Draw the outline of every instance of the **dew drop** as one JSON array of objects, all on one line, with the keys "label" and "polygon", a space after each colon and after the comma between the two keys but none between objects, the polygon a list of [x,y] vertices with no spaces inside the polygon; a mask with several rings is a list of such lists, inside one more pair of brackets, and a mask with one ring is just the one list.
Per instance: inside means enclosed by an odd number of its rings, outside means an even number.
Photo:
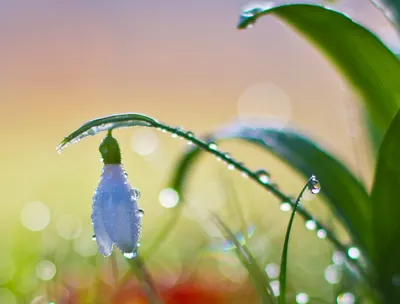
[{"label": "dew drop", "polygon": [[337,303],[340,304],[354,304],[356,299],[355,300],[355,296],[352,293],[348,292],[341,294],[337,297]]},{"label": "dew drop", "polygon": [[235,168],[236,167],[232,164],[229,164],[228,167],[229,170],[234,170]]},{"label": "dew drop", "polygon": [[187,141],[188,146],[189,145],[192,145],[194,143],[191,141]]},{"label": "dew drop", "polygon": [[249,176],[247,172],[242,172],[241,176],[242,174],[242,177],[247,178],[249,177],[247,176]]},{"label": "dew drop", "polygon": [[224,153],[224,157],[227,159],[230,159],[231,157],[230,153]]},{"label": "dew drop", "polygon": [[175,133],[174,132],[171,136],[173,137],[171,138],[177,138],[179,136]]},{"label": "dew drop", "polygon": [[342,265],[345,261],[345,254],[344,256],[343,252],[339,251],[335,251],[332,256],[332,260],[334,264],[338,265]]},{"label": "dew drop", "polygon": [[265,270],[267,274],[270,279],[274,279],[279,277],[280,269],[279,265],[275,263],[269,263],[265,268]]},{"label": "dew drop", "polygon": [[287,202],[284,202],[280,204],[280,210],[286,212],[290,211],[292,208],[291,204]]},{"label": "dew drop", "polygon": [[96,241],[96,235],[93,235],[92,238],[93,241]]},{"label": "dew drop", "polygon": [[193,137],[194,135],[195,134],[191,131],[187,131],[186,133],[187,137]]},{"label": "dew drop", "polygon": [[221,161],[223,159],[219,156],[216,157],[217,161]]},{"label": "dew drop", "polygon": [[136,257],[137,256],[137,252],[135,251],[133,252],[127,253],[123,253],[124,257],[128,259],[132,259]]},{"label": "dew drop", "polygon": [[319,229],[317,232],[317,237],[321,239],[322,239],[326,238],[327,234],[327,232],[323,229]]},{"label": "dew drop", "polygon": [[208,145],[209,149],[213,150],[217,150],[218,147],[216,143],[215,142],[212,142],[208,143]]},{"label": "dew drop", "polygon": [[260,182],[264,183],[262,184],[267,184],[269,182],[270,178],[269,172],[268,174],[265,170],[259,170],[254,173],[257,175],[257,176]]},{"label": "dew drop", "polygon": [[316,222],[313,220],[308,220],[305,224],[306,228],[309,230],[314,230],[316,227]]},{"label": "dew drop", "polygon": [[356,259],[360,258],[360,256],[361,254],[359,249],[355,247],[352,247],[348,249],[348,256],[352,259]]},{"label": "dew drop", "polygon": [[141,243],[139,241],[137,244],[137,247],[140,247],[141,245]]},{"label": "dew drop", "polygon": [[343,275],[343,273],[340,266],[335,264],[333,265],[329,265],[324,271],[324,277],[326,281],[330,284],[335,284],[339,283],[342,279]]},{"label": "dew drop", "polygon": [[320,192],[321,188],[319,181],[317,180],[315,176],[312,176],[311,180],[309,181],[308,188],[312,194],[318,194]]},{"label": "dew drop", "polygon": [[242,12],[238,23],[238,27],[241,28],[249,28],[253,27],[255,22],[256,22],[257,15],[258,15],[272,7],[272,4],[269,2],[265,2],[267,3],[262,3],[254,5],[255,4],[251,4],[251,6],[247,6]]},{"label": "dew drop", "polygon": [[299,304],[305,304],[309,302],[309,298],[307,294],[305,293],[298,293],[296,296],[296,302]]},{"label": "dew drop", "polygon": [[140,199],[141,195],[140,191],[136,188],[134,188],[131,190],[132,196],[132,197],[135,201],[136,200]]},{"label": "dew drop", "polygon": [[145,214],[144,210],[142,209],[138,209],[137,214],[139,217],[143,217]]},{"label": "dew drop", "polygon": [[59,154],[63,154],[62,153],[63,148],[62,145],[58,145],[56,148],[56,149]]}]

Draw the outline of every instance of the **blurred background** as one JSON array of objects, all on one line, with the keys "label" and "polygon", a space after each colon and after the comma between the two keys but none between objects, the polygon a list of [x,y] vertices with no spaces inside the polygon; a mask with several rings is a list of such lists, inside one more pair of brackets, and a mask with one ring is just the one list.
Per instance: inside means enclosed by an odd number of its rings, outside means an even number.
[{"label": "blurred background", "polygon": [[[0,303],[146,303],[135,279],[129,280],[127,261],[117,251],[112,258],[103,258],[97,252],[90,220],[92,195],[99,181],[102,168],[98,146],[103,136],[92,137],[68,148],[61,156],[54,147],[68,134],[85,122],[96,117],[123,112],[141,112],[171,125],[182,126],[199,136],[235,119],[267,122],[277,126],[295,128],[314,139],[341,159],[369,185],[372,166],[358,102],[345,81],[321,53],[289,27],[273,16],[262,18],[255,27],[245,31],[238,31],[235,27],[239,12],[249,3],[241,0],[199,1],[40,1],[0,0],[0,133],[1,137],[0,166],[1,211],[0,218]],[[165,242],[155,251],[148,251],[164,224],[174,212],[175,195],[166,188],[181,154],[188,147],[185,142],[155,130],[136,128],[114,132],[121,145],[124,163],[131,183],[141,191],[140,207],[145,210],[140,250],[144,252],[148,268],[165,296],[172,299],[170,303],[242,303],[257,303],[257,298],[243,269],[210,221],[209,211],[217,212],[236,232],[240,230],[240,217],[244,218],[249,231],[249,246],[273,281],[277,278],[282,244],[289,213],[280,211],[279,202],[272,196],[209,156],[204,155],[192,169],[185,193],[183,214]],[[338,292],[358,292],[343,289],[343,274],[339,267],[343,260],[336,254],[328,241],[320,239],[297,218],[292,236],[289,260],[289,288],[291,302],[315,304],[320,297],[334,301]],[[266,168],[285,193],[296,196],[306,181],[271,155],[238,142],[224,143],[221,147],[254,169]],[[342,10],[374,31],[392,48],[399,47],[394,31],[378,10],[367,0],[348,0],[328,4]],[[340,232],[342,228],[332,221],[320,198],[309,197],[305,203],[320,218]],[[127,287],[116,287],[122,277],[128,278]]]}]

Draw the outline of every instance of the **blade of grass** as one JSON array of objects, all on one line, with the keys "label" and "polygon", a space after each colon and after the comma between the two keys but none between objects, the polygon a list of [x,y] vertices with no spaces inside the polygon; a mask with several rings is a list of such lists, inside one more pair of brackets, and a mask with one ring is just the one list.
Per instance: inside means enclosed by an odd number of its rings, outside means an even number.
[{"label": "blade of grass", "polygon": [[296,212],[300,202],[301,198],[305,191],[310,185],[312,182],[316,181],[315,176],[311,176],[301,191],[297,198],[292,210],[291,216],[289,220],[288,225],[286,232],[282,253],[280,269],[279,283],[280,281],[279,287],[280,291],[279,304],[286,304],[286,299],[285,295],[286,291],[286,279],[288,252],[290,235]]},{"label": "blade of grass", "polygon": [[261,269],[256,260],[249,250],[246,245],[242,245],[237,239],[235,235],[221,219],[215,214],[213,214],[215,220],[221,230],[226,236],[227,240],[233,243],[236,247],[235,252],[242,264],[248,271],[251,279],[261,298],[262,302],[267,304],[272,303],[272,304],[276,303],[276,299],[274,295],[273,291],[269,283],[269,280],[264,270]]},{"label": "blade of grass", "polygon": [[140,258],[139,253],[135,258],[129,259],[129,263],[131,267],[131,271],[133,271],[138,280],[142,285],[145,293],[148,299],[150,304],[162,304],[163,302],[159,294],[152,277],[145,264],[141,257]]}]

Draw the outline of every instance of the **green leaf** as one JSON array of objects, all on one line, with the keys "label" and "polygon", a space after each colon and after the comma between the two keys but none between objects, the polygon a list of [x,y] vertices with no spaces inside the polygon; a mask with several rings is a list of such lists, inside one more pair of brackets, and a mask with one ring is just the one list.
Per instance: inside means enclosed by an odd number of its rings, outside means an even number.
[{"label": "green leaf", "polygon": [[371,0],[371,2],[383,11],[388,19],[393,22],[393,24],[397,26],[397,30],[400,31],[400,1],[396,0],[383,0],[384,5],[383,5],[379,2],[381,1]]},{"label": "green leaf", "polygon": [[263,303],[276,303],[276,299],[273,295],[273,291],[269,283],[269,279],[265,271],[261,268],[256,260],[249,250],[246,245],[242,245],[235,235],[221,219],[215,214],[214,217],[222,232],[222,233],[226,235],[227,240],[234,244],[235,248],[235,252],[243,266],[246,268],[254,285],[260,296]]},{"label": "green leaf", "polygon": [[148,116],[142,114],[136,113],[126,113],[122,114],[119,114],[98,118],[92,120],[87,122],[63,139],[59,146],[57,146],[57,150],[61,153],[64,148],[73,143],[77,143],[84,138],[88,136],[93,136],[102,131],[107,131],[119,128],[136,126],[159,127],[162,125],[156,120]]},{"label": "green leaf", "polygon": [[[371,252],[371,209],[369,197],[365,189],[342,163],[307,138],[289,130],[278,130],[273,128],[248,126],[237,124],[232,124],[207,137],[209,141],[218,141],[236,139],[243,140],[273,153],[301,173],[307,178],[314,174],[322,185],[322,194],[326,197],[330,207],[350,232],[358,246]],[[185,156],[181,158],[173,176],[171,186],[179,193],[183,192],[184,184],[188,179],[188,170],[200,154],[200,150],[194,147],[187,152]]]},{"label": "green leaf", "polygon": [[400,62],[396,57],[375,35],[346,16],[340,13],[317,5],[300,4],[257,7],[242,13],[238,28],[246,28],[263,15],[273,13],[294,27],[324,52],[327,56],[358,91],[363,98],[368,115],[377,129],[381,139],[390,122],[400,106]]},{"label": "green leaf", "polygon": [[386,298],[386,303],[400,303],[400,208],[400,162],[399,158],[400,154],[400,113],[399,111],[391,124],[384,138],[378,154],[378,159],[371,196],[373,212],[373,229],[375,242],[376,254],[373,258],[378,283]]}]

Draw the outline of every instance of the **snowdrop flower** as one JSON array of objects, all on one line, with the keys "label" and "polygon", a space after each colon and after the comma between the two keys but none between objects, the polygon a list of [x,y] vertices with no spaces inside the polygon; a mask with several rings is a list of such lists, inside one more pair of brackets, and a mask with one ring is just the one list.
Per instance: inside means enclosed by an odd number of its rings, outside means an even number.
[{"label": "snowdrop flower", "polygon": [[139,237],[141,229],[141,219],[143,212],[138,206],[138,200],[140,196],[140,192],[136,189],[132,188],[127,179],[127,175],[121,163],[121,156],[118,142],[111,135],[111,130],[101,144],[99,149],[103,160],[104,166],[100,182],[95,192],[93,199],[93,211],[91,217],[96,239],[100,253],[105,256],[109,256],[112,252],[113,245],[117,246],[122,252],[128,255],[135,256]]}]

